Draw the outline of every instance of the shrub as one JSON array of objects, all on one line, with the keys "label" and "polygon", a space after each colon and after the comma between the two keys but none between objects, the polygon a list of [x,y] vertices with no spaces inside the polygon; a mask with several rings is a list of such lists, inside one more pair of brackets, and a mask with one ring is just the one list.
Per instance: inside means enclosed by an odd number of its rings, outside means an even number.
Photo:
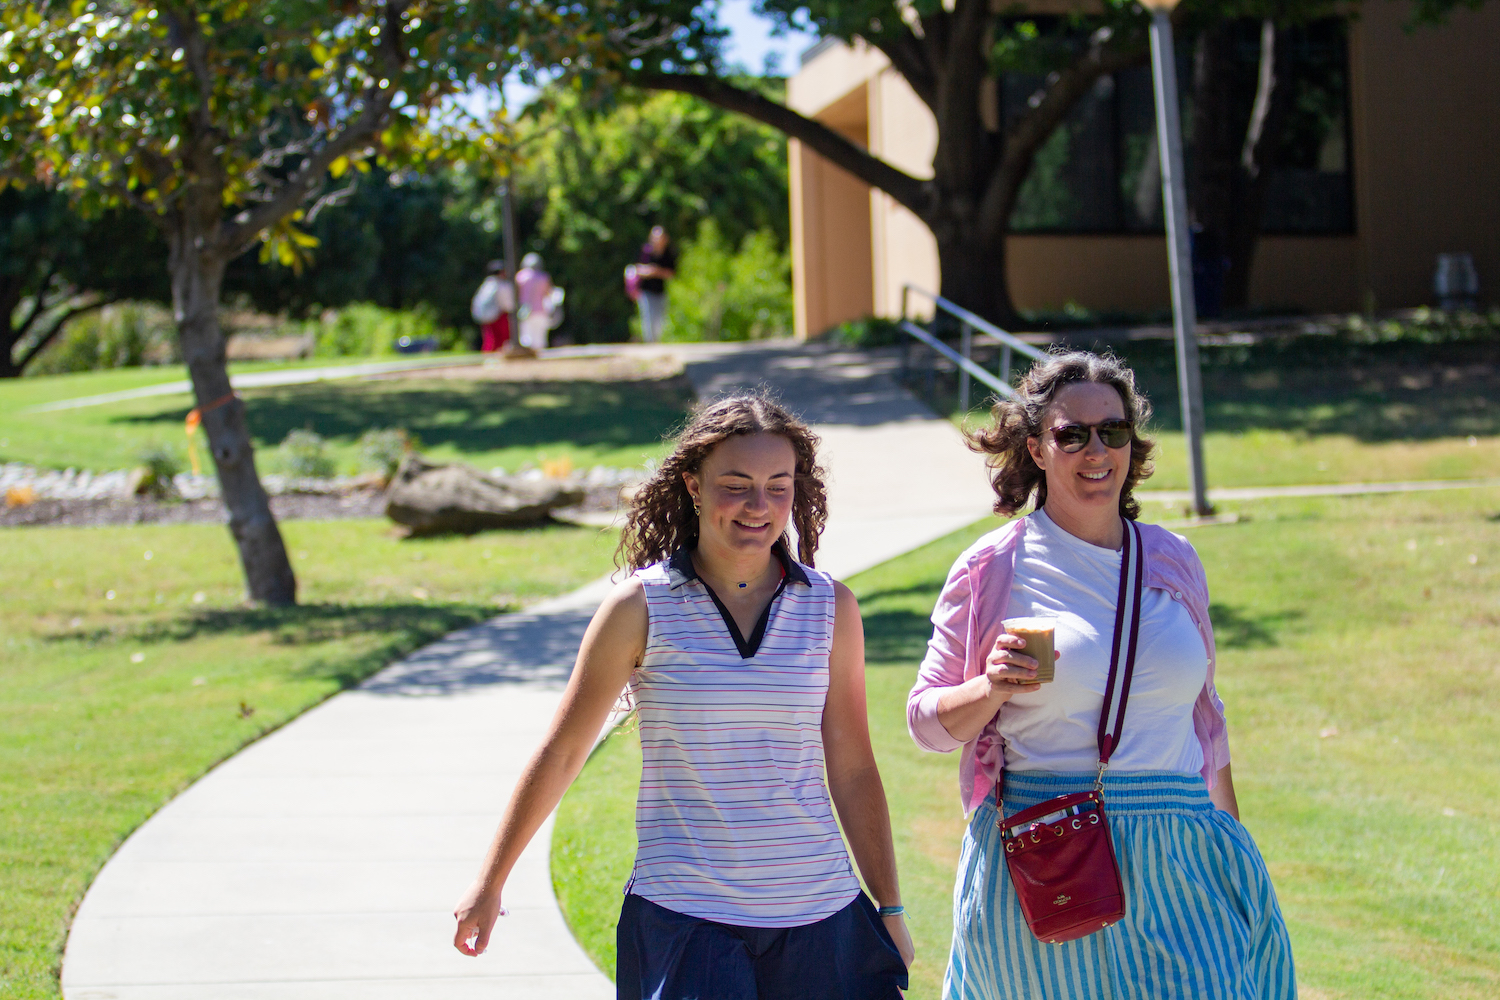
[{"label": "shrub", "polygon": [[391,479],[405,454],[418,446],[417,440],[402,428],[372,429],[365,432],[358,441],[359,453],[364,466],[372,468],[387,480]]},{"label": "shrub", "polygon": [[124,301],[72,319],[55,342],[27,367],[27,375],[44,375],[155,364],[175,363],[180,360],[175,324],[169,310],[152,303]]},{"label": "shrub", "polygon": [[911,338],[900,328],[897,321],[881,317],[868,316],[844,322],[826,331],[823,336],[837,343],[852,347],[873,347],[899,344]]},{"label": "shrub", "polygon": [[330,310],[312,324],[315,337],[315,355],[321,357],[360,357],[394,353],[397,340],[404,336],[414,338],[434,337],[440,350],[451,350],[463,345],[463,334],[457,329],[439,326],[434,311],[425,304],[411,310],[391,310],[367,303],[357,303],[338,310]]},{"label": "shrub", "polygon": [[788,336],[792,327],[792,303],[789,255],[776,249],[775,235],[768,231],[752,232],[745,237],[737,251],[732,250],[712,218],[701,221],[697,236],[681,253],[676,278],[668,284],[669,309],[662,339],[670,341],[738,341]]},{"label": "shrub", "polygon": [[1421,307],[1377,320],[1354,314],[1345,317],[1335,331],[1345,339],[1355,344],[1372,344],[1396,342],[1431,344],[1492,340],[1500,335],[1500,307],[1487,312],[1465,311],[1447,312],[1427,307]]},{"label": "shrub", "polygon": [[295,429],[288,434],[279,447],[281,464],[288,475],[309,478],[328,478],[334,476],[335,468],[333,459],[327,455],[325,439],[310,429]]},{"label": "shrub", "polygon": [[140,476],[136,490],[137,493],[147,493],[158,498],[167,496],[174,491],[174,478],[181,470],[181,463],[176,453],[165,445],[158,443],[152,443],[141,450],[137,455],[137,461],[140,468]]}]

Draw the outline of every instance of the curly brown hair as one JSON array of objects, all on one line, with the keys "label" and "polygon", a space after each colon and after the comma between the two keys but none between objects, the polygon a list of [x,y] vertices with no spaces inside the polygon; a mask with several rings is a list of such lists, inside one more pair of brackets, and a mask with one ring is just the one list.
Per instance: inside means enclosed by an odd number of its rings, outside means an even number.
[{"label": "curly brown hair", "polygon": [[1047,500],[1046,476],[1031,457],[1026,440],[1041,435],[1044,412],[1064,386],[1077,383],[1096,383],[1112,386],[1121,397],[1126,416],[1135,426],[1129,468],[1118,502],[1121,515],[1134,521],[1140,514],[1140,503],[1133,496],[1134,486],[1151,475],[1155,442],[1141,432],[1152,413],[1149,401],[1137,389],[1133,371],[1114,355],[1075,350],[1053,353],[1033,365],[1016,383],[1016,399],[998,401],[992,408],[993,425],[967,434],[971,449],[990,456],[991,482],[997,498],[993,508],[998,515],[1010,516],[1025,508],[1035,496],[1035,507],[1041,509]]},{"label": "curly brown hair", "polygon": [[[766,433],[782,436],[790,442],[796,454],[792,522],[798,536],[798,560],[810,566],[827,519],[826,471],[816,464],[817,436],[801,421],[763,391],[725,396],[697,407],[678,436],[672,453],[630,499],[626,525],[616,554],[616,562],[634,571],[670,556],[676,549],[696,545],[700,524],[682,474],[697,474],[713,448],[730,437]],[[780,541],[785,545],[790,541],[784,531]]]}]

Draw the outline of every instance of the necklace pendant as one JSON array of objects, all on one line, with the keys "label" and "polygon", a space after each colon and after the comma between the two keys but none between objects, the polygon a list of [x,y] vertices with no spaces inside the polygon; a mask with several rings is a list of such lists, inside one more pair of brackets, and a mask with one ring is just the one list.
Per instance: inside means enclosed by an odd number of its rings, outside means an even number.
[{"label": "necklace pendant", "polygon": [[744,589],[747,587],[747,583],[741,583],[737,584],[740,589]]}]

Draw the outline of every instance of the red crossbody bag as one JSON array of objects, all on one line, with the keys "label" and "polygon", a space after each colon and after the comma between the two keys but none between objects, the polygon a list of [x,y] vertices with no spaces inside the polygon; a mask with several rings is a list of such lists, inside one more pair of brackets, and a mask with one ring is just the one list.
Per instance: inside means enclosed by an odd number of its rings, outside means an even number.
[{"label": "red crossbody bag", "polygon": [[[997,786],[997,805],[1007,868],[1028,925],[1038,939],[1053,944],[1089,935],[1121,920],[1125,913],[1125,900],[1104,805],[1103,776],[1114,749],[1118,746],[1134,666],[1139,632],[1144,560],[1138,526],[1126,520],[1111,664],[1098,729],[1098,774],[1094,790],[1055,797],[1005,819]],[[1115,708],[1113,725],[1109,727],[1112,704]]]}]

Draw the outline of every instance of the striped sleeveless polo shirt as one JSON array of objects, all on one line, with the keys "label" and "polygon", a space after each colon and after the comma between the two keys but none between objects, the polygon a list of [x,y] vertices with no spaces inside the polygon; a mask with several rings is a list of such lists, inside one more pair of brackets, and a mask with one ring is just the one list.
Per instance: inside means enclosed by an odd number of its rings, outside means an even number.
[{"label": "striped sleeveless polo shirt", "polygon": [[775,550],[785,572],[781,585],[747,641],[697,573],[687,550],[637,572],[647,598],[650,623],[645,654],[632,679],[644,760],[636,816],[638,851],[627,890],[668,909],[702,919],[749,927],[790,927],[812,923],[837,913],[861,891],[834,817],[826,785],[821,725],[828,684],[836,600],[831,577],[791,560],[779,543]]}]

